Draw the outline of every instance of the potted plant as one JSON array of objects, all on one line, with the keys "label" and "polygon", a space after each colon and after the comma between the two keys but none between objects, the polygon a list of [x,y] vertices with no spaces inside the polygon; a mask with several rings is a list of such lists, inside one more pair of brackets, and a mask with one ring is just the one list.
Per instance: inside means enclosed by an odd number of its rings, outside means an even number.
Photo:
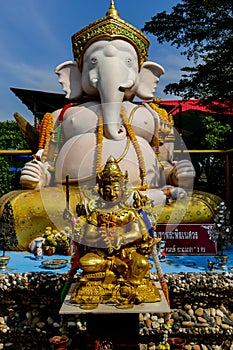
[{"label": "potted plant", "polygon": [[214,220],[214,224],[213,228],[210,233],[210,238],[211,240],[216,242],[217,246],[217,253],[215,256],[216,261],[218,265],[218,267],[224,269],[226,265],[228,259],[228,255],[224,254],[224,250],[226,249],[228,245],[232,243],[233,239],[233,232],[230,217],[230,212],[227,208],[224,202],[221,202],[218,207],[216,215]]},{"label": "potted plant", "polygon": [[67,349],[68,344],[69,342],[69,338],[65,335],[61,335],[63,336],[53,336],[53,337],[49,339],[50,344],[52,344],[53,349],[56,350],[63,350]]},{"label": "potted plant", "polygon": [[70,237],[71,235],[70,230],[67,226],[64,230],[61,230],[60,232],[50,227],[47,227],[43,236],[44,240],[43,246],[44,254],[49,255],[57,254],[66,255],[70,255]]},{"label": "potted plant", "polygon": [[57,231],[52,229],[51,227],[46,227],[44,235],[43,234],[44,239],[43,246],[44,254],[48,255],[49,256],[53,255],[55,253],[57,245],[57,242],[56,237]]},{"label": "potted plant", "polygon": [[5,204],[0,221],[0,251],[2,251],[2,255],[0,257],[0,269],[5,269],[10,260],[10,256],[7,256],[6,253],[7,250],[11,249],[18,244],[16,236],[16,233],[14,223],[14,217],[12,208],[10,203],[9,201]]}]

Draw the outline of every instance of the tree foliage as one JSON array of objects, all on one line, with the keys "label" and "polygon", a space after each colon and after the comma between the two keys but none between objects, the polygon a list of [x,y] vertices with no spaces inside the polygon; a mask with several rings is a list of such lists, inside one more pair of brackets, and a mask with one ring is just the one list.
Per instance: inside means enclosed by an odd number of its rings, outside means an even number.
[{"label": "tree foliage", "polygon": [[165,93],[172,93],[185,99],[194,98],[212,100],[222,99],[227,100],[232,100],[233,92],[233,7],[232,0],[182,0],[180,3],[173,7],[171,13],[163,12],[159,13],[152,17],[151,21],[145,23],[143,30],[156,36],[159,43],[170,42],[172,45],[181,50],[181,54],[186,55],[189,61],[193,60],[193,67],[183,67],[181,71],[185,72],[178,83],[171,83],[165,87]]},{"label": "tree foliage", "polygon": [[[17,171],[25,162],[17,159],[17,157],[11,156],[0,156],[0,197],[5,194],[15,189],[19,188],[19,170]],[[20,129],[15,121],[7,121],[3,122],[0,122],[0,150],[15,149],[29,149],[29,148]],[[11,168],[15,168],[15,171],[10,171]]]},{"label": "tree foliage", "polygon": [[[231,126],[227,123],[223,123],[212,116],[208,116],[202,119],[202,123],[204,127],[204,137],[201,143],[205,149],[214,150],[218,149],[222,150],[226,150],[232,148],[232,130]],[[221,156],[214,154],[204,158],[203,163],[209,186],[209,190],[213,193],[220,195],[223,199],[225,195],[226,185],[226,180],[225,173],[226,169],[225,158]]]},{"label": "tree foliage", "polygon": [[211,149],[209,150],[220,149],[229,149],[231,148],[232,140],[232,130],[230,125],[226,123],[226,124],[221,123],[218,119],[217,121],[213,116],[208,116],[204,118],[203,118],[202,122],[204,126],[204,132],[205,130],[204,139],[202,142],[202,146],[203,145],[205,149]]},{"label": "tree foliage", "polygon": [[4,150],[11,149],[29,149],[29,148],[20,129],[15,121],[6,121],[4,122],[0,122],[0,149]]}]

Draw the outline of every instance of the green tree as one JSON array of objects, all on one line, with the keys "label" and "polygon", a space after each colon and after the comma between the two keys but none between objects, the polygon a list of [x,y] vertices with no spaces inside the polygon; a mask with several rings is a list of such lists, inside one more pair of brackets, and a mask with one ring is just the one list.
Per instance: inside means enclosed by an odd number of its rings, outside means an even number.
[{"label": "green tree", "polygon": [[[223,123],[212,116],[208,116],[202,119],[202,123],[204,128],[204,137],[201,143],[204,149],[214,150],[217,149],[222,150],[226,150],[231,148],[232,140],[232,131],[231,126],[227,123],[223,124]],[[224,199],[225,193],[226,184],[225,173],[225,165],[224,158],[221,156],[213,154],[213,155],[204,158],[203,164],[208,181],[210,191],[219,195]]]},{"label": "green tree", "polygon": [[[0,156],[0,197],[5,194],[15,189],[19,188],[19,172],[15,171],[16,172],[10,172],[10,167],[19,168],[24,165],[24,160],[19,160],[13,156]],[[0,122],[0,150],[15,149],[29,149],[29,148],[20,129],[15,121],[7,121],[3,122]]]},{"label": "green tree", "polygon": [[156,36],[159,43],[169,42],[172,45],[181,50],[181,54],[186,56],[190,61],[193,60],[193,66],[181,68],[184,73],[178,83],[170,83],[165,88],[165,93],[172,93],[185,99],[195,98],[204,99],[208,101],[220,99],[231,100],[231,106],[232,108],[233,85],[233,5],[232,0],[183,0],[172,8],[171,13],[161,12],[152,17],[151,21],[145,23],[143,30]]},{"label": "green tree", "polygon": [[29,149],[29,148],[18,125],[15,121],[6,121],[4,122],[0,122],[0,148],[1,150],[14,149]]},{"label": "green tree", "polygon": [[202,123],[204,127],[205,135],[204,134],[204,139],[201,143],[205,149],[213,150],[216,149],[222,149],[222,150],[231,148],[232,140],[232,131],[231,126],[227,123],[224,124],[220,122],[222,121],[217,120],[212,116],[208,116],[202,119]]}]

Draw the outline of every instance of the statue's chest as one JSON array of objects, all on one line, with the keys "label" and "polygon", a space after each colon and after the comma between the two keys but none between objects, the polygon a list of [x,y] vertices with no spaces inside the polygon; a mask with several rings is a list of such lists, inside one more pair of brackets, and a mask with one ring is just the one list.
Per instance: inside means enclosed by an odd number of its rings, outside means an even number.
[{"label": "statue's chest", "polygon": [[67,140],[75,136],[90,133],[95,133],[97,128],[98,122],[98,116],[97,113],[99,112],[90,108],[82,107],[71,107],[66,113],[64,117],[62,125],[64,134],[65,140]]}]

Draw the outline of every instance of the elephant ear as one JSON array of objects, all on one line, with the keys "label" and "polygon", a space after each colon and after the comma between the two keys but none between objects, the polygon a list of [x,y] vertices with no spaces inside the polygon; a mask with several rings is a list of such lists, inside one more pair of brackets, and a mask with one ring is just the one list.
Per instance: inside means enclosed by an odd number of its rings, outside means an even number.
[{"label": "elephant ear", "polygon": [[63,90],[66,94],[65,97],[69,99],[75,99],[81,96],[82,96],[83,91],[81,85],[81,74],[78,67],[77,63],[74,61],[67,61],[62,63],[56,67],[55,72],[59,77],[59,82],[62,86]]},{"label": "elephant ear", "polygon": [[150,99],[154,97],[154,93],[158,82],[161,75],[164,74],[164,68],[158,64],[151,62],[147,61],[142,64],[139,74],[138,84],[136,90],[135,95],[140,98],[146,100]]}]

